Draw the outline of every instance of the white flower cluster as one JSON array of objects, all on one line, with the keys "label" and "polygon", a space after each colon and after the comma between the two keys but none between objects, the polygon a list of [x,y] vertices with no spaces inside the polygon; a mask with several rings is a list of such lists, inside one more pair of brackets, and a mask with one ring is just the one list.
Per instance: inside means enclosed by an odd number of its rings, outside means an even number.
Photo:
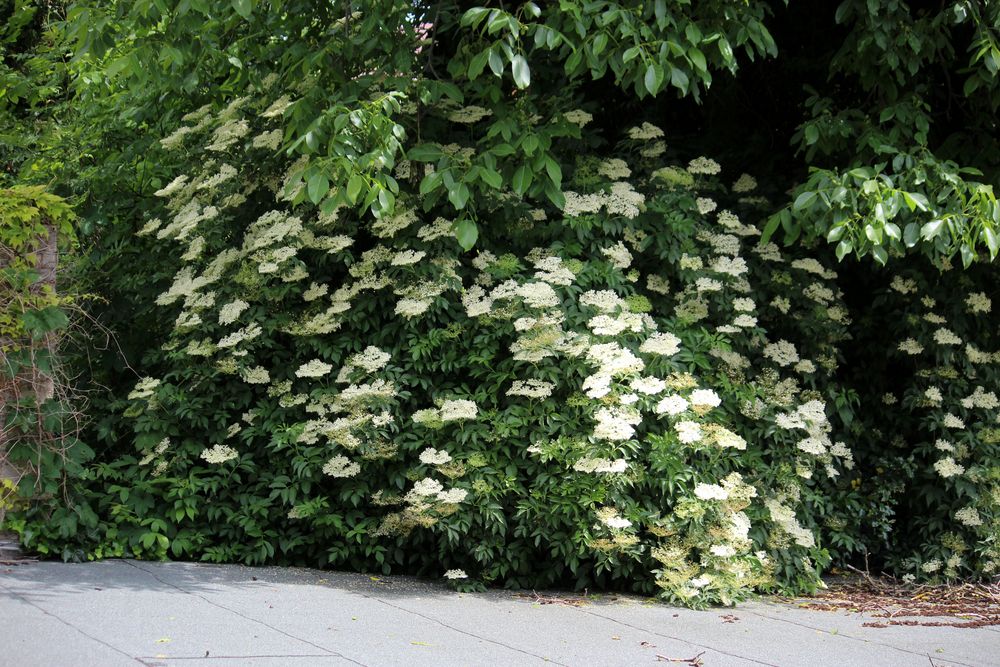
[{"label": "white flower cluster", "polygon": [[333,457],[326,462],[322,468],[322,472],[327,475],[336,478],[347,478],[356,476],[361,470],[360,464],[351,461],[345,456],[339,455]]},{"label": "white flower cluster", "polygon": [[236,458],[239,456],[238,452],[233,448],[227,445],[217,444],[212,447],[204,449],[199,456],[210,464],[220,464]]},{"label": "white flower cluster", "polygon": [[514,381],[511,387],[506,393],[507,396],[523,396],[538,399],[542,399],[550,397],[555,387],[553,383],[543,381],[535,379],[530,379],[523,381]]}]

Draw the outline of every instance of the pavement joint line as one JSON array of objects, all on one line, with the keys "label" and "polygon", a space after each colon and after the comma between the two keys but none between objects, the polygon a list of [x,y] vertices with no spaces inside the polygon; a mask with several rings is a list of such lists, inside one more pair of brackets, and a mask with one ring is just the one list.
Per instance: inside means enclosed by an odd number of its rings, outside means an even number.
[{"label": "pavement joint line", "polygon": [[600,618],[608,620],[630,628],[661,637],[681,642],[694,647],[712,651],[724,655],[747,661],[768,667],[780,667],[779,665],[762,661],[757,659],[719,649],[708,645],[696,643],[689,640],[641,627],[615,618],[577,607],[573,607],[576,611]]},{"label": "pavement joint line", "polygon": [[506,648],[513,651],[539,659],[546,663],[563,667],[570,667],[554,660],[508,644],[503,642],[484,637],[449,624],[435,618],[416,611],[411,610],[375,596],[357,592],[358,595],[399,610],[425,619],[462,634],[482,641]]},{"label": "pavement joint line", "polygon": [[[840,637],[861,642],[874,644],[909,654],[928,658],[933,661],[935,657],[923,652],[914,651],[881,641],[859,637],[844,633],[838,632],[835,634],[826,629],[817,627],[812,625],[783,618],[772,616],[749,610],[745,612],[769,620],[777,621],[794,625],[826,634],[832,637]],[[935,658],[939,660],[947,660],[955,665],[959,665],[963,667],[975,667],[977,666],[969,663],[959,662],[943,654]]]},{"label": "pavement joint line", "polygon": [[156,656],[139,656],[144,660],[202,660],[225,659],[253,659],[266,658],[289,659],[314,658],[341,659],[344,656],[334,655],[327,653],[321,654],[305,654],[293,655],[265,654],[243,655],[219,655],[197,656],[170,656],[165,658]]},{"label": "pavement joint line", "polygon": [[1,583],[0,587],[9,593],[14,597],[40,611],[47,616],[56,620],[81,634],[91,640],[141,664],[147,664],[139,658],[101,639],[90,634],[61,617],[45,609],[16,591]]},{"label": "pavement joint line", "polygon": [[247,615],[218,603],[202,595],[185,589],[173,583],[160,578],[153,572],[144,568],[129,560],[123,560],[122,562],[147,574],[161,583],[169,586],[185,594],[191,595],[202,600],[208,604],[236,615],[244,619],[264,626],[283,635],[311,646],[332,656],[342,658],[361,667],[368,667],[364,664],[349,657],[306,639],[299,637],[265,622]]}]

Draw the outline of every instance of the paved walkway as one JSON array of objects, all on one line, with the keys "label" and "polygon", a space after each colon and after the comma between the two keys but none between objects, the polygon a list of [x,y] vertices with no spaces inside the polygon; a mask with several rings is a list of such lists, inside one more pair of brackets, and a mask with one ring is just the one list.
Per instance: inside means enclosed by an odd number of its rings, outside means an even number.
[{"label": "paved walkway", "polygon": [[576,607],[506,591],[459,595],[439,585],[402,577],[385,578],[293,568],[260,568],[115,560],[88,564],[36,563],[0,567],[0,665],[15,667],[42,665],[330,665],[655,665],[773,665],[1000,666],[1000,628],[903,627],[867,628],[861,615],[814,611],[771,601],[701,612],[673,608],[636,598],[601,598]]}]

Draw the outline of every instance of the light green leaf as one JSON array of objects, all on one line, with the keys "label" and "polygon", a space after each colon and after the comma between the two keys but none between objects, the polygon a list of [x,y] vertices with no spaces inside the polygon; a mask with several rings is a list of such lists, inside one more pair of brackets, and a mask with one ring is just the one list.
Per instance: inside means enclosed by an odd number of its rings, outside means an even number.
[{"label": "light green leaf", "polygon": [[515,83],[521,89],[527,88],[530,84],[531,80],[529,67],[527,62],[523,55],[517,53],[512,60],[512,71]]},{"label": "light green leaf", "polygon": [[454,231],[457,239],[461,247],[465,250],[470,250],[475,244],[478,238],[478,227],[474,222],[468,219],[462,219],[456,223]]}]

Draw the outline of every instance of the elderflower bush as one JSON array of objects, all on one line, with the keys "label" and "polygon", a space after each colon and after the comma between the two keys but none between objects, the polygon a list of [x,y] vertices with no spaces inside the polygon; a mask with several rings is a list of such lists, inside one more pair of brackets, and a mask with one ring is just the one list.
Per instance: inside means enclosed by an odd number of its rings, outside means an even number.
[{"label": "elderflower bush", "polygon": [[[134,420],[136,451],[114,463],[147,489],[150,511],[171,517],[170,552],[215,560],[269,561],[469,573],[475,580],[515,586],[621,585],[693,606],[734,602],[756,589],[810,589],[829,556],[817,538],[826,485],[853,466],[851,448],[838,433],[839,416],[851,407],[833,383],[848,320],[830,268],[757,242],[760,199],[751,176],[728,175],[709,157],[673,164],[664,158],[663,132],[648,123],[627,134],[613,157],[582,155],[566,165],[562,208],[504,192],[482,205],[490,220],[473,254],[460,252],[445,205],[421,206],[409,162],[394,166],[400,187],[393,211],[378,218],[343,207],[318,209],[302,200],[307,156],[290,163],[273,154],[282,110],[292,102],[285,95],[277,100],[240,98],[214,115],[201,109],[163,145],[185,153],[189,170],[155,193],[162,203],[138,231],[141,238],[173,246],[177,271],[156,300],[175,327],[128,400],[126,414]],[[477,108],[431,108],[454,135],[486,116]],[[459,164],[476,150],[456,142],[439,146]],[[579,146],[567,138],[566,153],[579,154]]]},{"label": "elderflower bush", "polygon": [[995,308],[995,278],[987,272],[976,270],[958,273],[945,262],[936,268],[918,267],[897,273],[874,302],[889,324],[871,343],[889,352],[884,372],[880,373],[888,382],[872,384],[866,401],[883,407],[865,421],[872,437],[865,449],[891,452],[872,484],[885,485],[891,477],[900,490],[896,499],[891,553],[884,557],[891,566],[909,579],[938,581],[995,576],[1000,568],[1000,341]]}]

